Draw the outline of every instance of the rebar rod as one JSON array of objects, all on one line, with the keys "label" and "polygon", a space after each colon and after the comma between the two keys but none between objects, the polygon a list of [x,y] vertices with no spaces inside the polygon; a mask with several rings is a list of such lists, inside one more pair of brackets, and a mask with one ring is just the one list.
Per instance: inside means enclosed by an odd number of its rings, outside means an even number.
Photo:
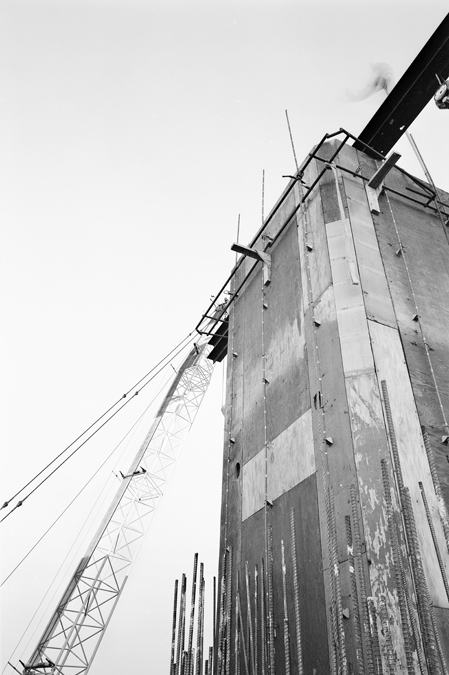
[{"label": "rebar rod", "polygon": [[216,621],[217,601],[217,597],[216,578],[217,577],[213,576],[213,597],[212,620],[213,631],[212,644],[212,657],[209,658],[210,666],[210,675],[214,675],[214,671],[215,665],[214,666],[215,658],[215,645],[218,638],[216,634]]},{"label": "rebar rod", "polygon": [[225,671],[225,675],[230,675],[231,653],[231,630],[232,608],[232,586],[233,564],[233,554],[232,547],[228,547],[227,581],[226,584],[226,648]]},{"label": "rebar rod", "polygon": [[394,468],[399,491],[400,501],[404,487],[404,484],[398,449],[394,427],[388,391],[386,380],[382,380],[381,385],[386,415],[390,442],[392,451]]},{"label": "rebar rod", "polygon": [[259,566],[255,565],[254,580],[254,669],[255,675],[258,675],[258,603],[258,567]]},{"label": "rebar rod", "polygon": [[197,637],[196,660],[196,675],[201,675],[203,660],[204,629],[204,597],[205,591],[204,568],[204,564],[200,562],[200,574],[199,603],[198,614]]},{"label": "rebar rod", "polygon": [[337,539],[335,511],[333,491],[332,487],[329,487],[330,524],[331,540],[331,548],[332,558],[330,562],[331,566],[330,570],[334,580],[335,588],[335,600],[336,620],[338,632],[339,656],[340,666],[342,675],[347,675],[348,671],[348,666],[346,652],[345,634],[344,630],[340,573],[338,556]]},{"label": "rebar rod", "polygon": [[181,623],[181,651],[183,655],[182,664],[183,673],[186,675],[189,675],[186,666],[186,659],[188,659],[188,652],[185,651],[185,647],[186,611],[186,604],[187,580],[187,576],[185,579],[184,592],[182,595],[182,600]]},{"label": "rebar rod", "polygon": [[[340,675],[341,670],[339,664],[338,641],[338,636],[336,620],[335,607],[335,603],[331,598],[330,611],[330,616],[332,629],[331,636],[331,656],[332,660],[331,667],[331,671],[332,675]],[[332,585],[332,579],[331,581],[331,587]]]},{"label": "rebar rod", "polygon": [[299,172],[299,168],[295,150],[293,138],[287,109],[285,111],[290,138],[296,168],[296,171]]},{"label": "rebar rod", "polygon": [[381,623],[381,632],[384,637],[384,654],[387,665],[389,675],[395,675],[395,663],[393,646],[390,628],[390,619],[385,598],[382,594],[379,601],[379,615]]},{"label": "rebar rod", "polygon": [[239,624],[238,607],[236,601],[235,606],[235,641],[234,645],[235,661],[234,669],[235,675],[240,675],[240,635]]},{"label": "rebar rod", "polygon": [[198,553],[194,553],[194,559],[192,581],[191,601],[190,618],[189,630],[188,653],[188,667],[189,675],[193,665],[192,658],[193,637],[195,608],[196,590],[197,569],[198,561]]},{"label": "rebar rod", "polygon": [[405,592],[405,594],[410,622],[416,650],[417,651],[418,663],[420,671],[420,675],[425,675],[427,671],[424,658],[421,647],[421,637],[415,617],[414,608],[408,590],[407,581],[403,567],[401,569],[402,581]]},{"label": "rebar rod", "polygon": [[376,675],[376,670],[373,649],[373,639],[371,629],[372,622],[370,620],[363,562],[361,551],[361,539],[360,528],[357,504],[357,496],[355,483],[350,485],[350,497],[353,532],[353,544],[355,564],[357,569],[360,593],[360,601],[362,612],[362,620],[366,654],[368,675]]},{"label": "rebar rod", "polygon": [[354,631],[355,635],[356,655],[359,675],[365,675],[365,671],[363,653],[363,648],[361,630],[358,593],[355,568],[355,564],[353,552],[353,540],[350,516],[345,516],[347,546],[349,570],[352,600]]},{"label": "rebar rod", "polygon": [[448,671],[440,640],[436,623],[436,619],[432,610],[431,616],[433,628],[434,630],[435,638],[440,659],[441,665],[443,671],[443,675],[448,675]]},{"label": "rebar rod", "polygon": [[370,624],[372,628],[372,641],[373,655],[375,671],[376,675],[383,675],[383,671],[379,640],[378,633],[377,618],[377,614],[373,599],[371,597],[369,600],[368,607]]},{"label": "rebar rod", "polygon": [[381,465],[382,479],[386,504],[388,531],[393,555],[393,567],[399,607],[400,612],[404,646],[408,675],[415,675],[415,670],[411,644],[407,605],[403,586],[401,570],[402,566],[397,534],[396,525],[394,518],[391,493],[387,463],[385,459],[381,459]]},{"label": "rebar rod", "polygon": [[270,523],[268,527],[268,614],[269,636],[269,675],[275,675],[275,658],[274,635],[274,609],[273,586],[273,562],[272,539],[272,527]]},{"label": "rebar rod", "polygon": [[252,623],[252,616],[250,594],[250,579],[248,565],[248,561],[245,561],[245,585],[246,589],[247,609],[247,622],[248,626],[249,646],[250,670],[251,674],[254,675],[255,671],[254,658],[254,643]]},{"label": "rebar rod", "polygon": [[295,524],[295,509],[291,507],[290,515],[291,552],[292,558],[294,593],[295,623],[296,646],[298,675],[304,675],[304,670],[302,648],[301,623],[298,574],[297,561],[297,550]]},{"label": "rebar rod", "polygon": [[425,162],[417,145],[411,133],[406,130],[405,134],[411,145],[413,150],[430,185],[431,185],[436,196],[435,203],[442,226],[445,232],[445,223],[440,209],[438,203],[439,194],[432,177]]},{"label": "rebar rod", "polygon": [[437,500],[439,509],[439,513],[442,524],[445,537],[446,546],[449,553],[449,518],[445,501],[442,494],[438,473],[436,468],[434,455],[428,432],[425,426],[422,426],[421,428],[432,479]]},{"label": "rebar rod", "polygon": [[218,675],[222,675],[223,655],[223,649],[224,637],[223,633],[224,629],[225,611],[225,605],[224,607],[226,592],[226,574],[227,556],[227,552],[225,551],[222,558],[222,574],[220,584],[220,610],[218,630],[217,663],[217,671]]},{"label": "rebar rod", "polygon": [[267,667],[267,626],[266,605],[265,601],[266,597],[265,568],[264,558],[261,558],[261,587],[260,600],[261,632],[261,657],[262,675],[266,675]]},{"label": "rebar rod", "polygon": [[425,491],[423,484],[419,481],[419,485],[425,510],[435,549],[442,577],[443,582],[448,600],[449,600],[449,586],[447,577],[440,549],[431,515]]},{"label": "rebar rod", "polygon": [[243,622],[243,618],[241,608],[240,598],[239,583],[239,571],[237,571],[237,581],[236,600],[239,620],[240,628],[240,633],[242,645],[243,655],[243,659],[245,667],[245,671],[246,675],[249,675],[248,656],[246,648],[245,635],[245,630]]},{"label": "rebar rod", "polygon": [[432,618],[433,612],[429,593],[422,563],[412,504],[409,489],[404,487],[403,492],[403,510],[410,555],[417,594],[418,606],[423,636],[424,647],[428,663],[430,675],[441,675],[440,661]]},{"label": "rebar rod", "polygon": [[182,631],[183,629],[182,623],[183,609],[183,604],[185,605],[186,579],[185,574],[182,574],[181,588],[180,605],[178,627],[177,655],[176,662],[176,671],[177,675],[181,675],[181,663],[183,651]]},{"label": "rebar rod", "polygon": [[175,659],[176,632],[177,616],[177,609],[178,587],[178,580],[175,580],[174,591],[173,611],[172,632],[171,654],[170,665],[170,675],[174,675]]},{"label": "rebar rod", "polygon": [[290,675],[291,671],[290,656],[289,621],[288,619],[287,588],[286,579],[287,573],[285,559],[284,541],[281,540],[281,554],[282,576],[283,599],[284,619],[284,642],[285,664],[285,675]]},{"label": "rebar rod", "polygon": [[426,580],[421,558],[419,543],[409,489],[404,486],[402,471],[390,403],[387,384],[385,380],[381,380],[381,385],[387,422],[388,432],[392,453],[396,479],[398,487],[399,499],[401,505],[410,557],[410,562],[415,583],[419,616],[420,620],[424,647],[430,675],[441,675],[441,671],[432,618],[432,608]]}]

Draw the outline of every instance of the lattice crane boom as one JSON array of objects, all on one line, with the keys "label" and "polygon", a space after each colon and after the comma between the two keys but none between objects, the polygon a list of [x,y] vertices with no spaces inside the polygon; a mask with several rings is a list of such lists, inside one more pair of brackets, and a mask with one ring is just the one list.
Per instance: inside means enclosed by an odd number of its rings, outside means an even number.
[{"label": "lattice crane boom", "polygon": [[126,475],[122,474],[122,482],[85,555],[81,560],[28,663],[23,664],[23,675],[83,675],[88,672],[127,579],[128,571],[137,554],[142,538],[146,532],[182,445],[192,425],[211,379],[214,364],[207,357],[211,348],[206,342],[196,344],[179,369],[149,430]]}]

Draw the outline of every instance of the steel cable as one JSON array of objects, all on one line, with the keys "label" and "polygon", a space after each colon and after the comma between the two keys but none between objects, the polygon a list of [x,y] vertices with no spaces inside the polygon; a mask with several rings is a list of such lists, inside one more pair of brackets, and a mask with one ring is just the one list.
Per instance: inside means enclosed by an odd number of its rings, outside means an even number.
[{"label": "steel cable", "polygon": [[125,402],[116,410],[100,425],[81,443],[52,471],[5,515],[0,521],[0,523],[20,507],[23,503],[73,456],[116,415],[131,401],[168,365],[177,357],[188,344],[188,341],[174,354],[172,358],[153,374],[151,378],[145,382],[140,388],[135,390],[131,398],[127,398],[129,393],[142,382],[162,363],[173,353],[173,351],[189,338],[192,342],[191,332],[155,366],[113,405],[94,422],[68,446],[49,463],[12,497],[3,504],[1,508],[7,507],[12,500],[19,495],[30,485],[48,468],[53,464],[70,448],[123,400],[126,398]]}]

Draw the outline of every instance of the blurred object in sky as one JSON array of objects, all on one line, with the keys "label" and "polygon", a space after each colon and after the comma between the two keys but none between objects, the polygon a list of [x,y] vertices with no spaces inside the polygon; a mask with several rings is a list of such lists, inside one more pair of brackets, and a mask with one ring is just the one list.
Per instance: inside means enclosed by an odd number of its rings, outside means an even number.
[{"label": "blurred object in sky", "polygon": [[388,94],[394,86],[394,75],[391,66],[382,62],[370,64],[370,72],[366,74],[357,88],[353,89],[346,88],[345,92],[348,99],[354,102],[364,100],[377,92],[383,90]]}]

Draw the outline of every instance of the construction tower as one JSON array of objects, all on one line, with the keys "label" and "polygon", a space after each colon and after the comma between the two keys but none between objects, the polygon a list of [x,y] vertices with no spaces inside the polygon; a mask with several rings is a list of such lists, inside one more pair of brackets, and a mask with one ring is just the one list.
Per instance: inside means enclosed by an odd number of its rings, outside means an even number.
[{"label": "construction tower", "polygon": [[249,246],[234,246],[242,254],[231,274],[227,290],[228,304],[212,340],[212,358],[219,360],[227,353],[227,386],[215,666],[216,675],[242,672],[247,675],[425,673],[443,675],[449,666],[449,446],[449,226],[449,195],[411,176],[396,165],[397,155],[385,160],[351,145],[351,134],[341,131],[327,136],[310,153]]}]

